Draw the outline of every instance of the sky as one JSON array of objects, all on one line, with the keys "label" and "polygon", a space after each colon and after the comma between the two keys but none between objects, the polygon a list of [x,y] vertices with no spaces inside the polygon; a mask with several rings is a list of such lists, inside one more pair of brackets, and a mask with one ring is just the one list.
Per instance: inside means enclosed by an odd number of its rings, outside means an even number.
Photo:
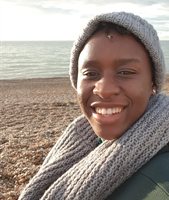
[{"label": "sky", "polygon": [[158,33],[160,40],[169,40],[169,0],[0,0],[0,41],[6,40],[9,41],[27,40],[31,41],[38,40],[74,40],[77,36],[82,28],[87,22],[90,18],[97,14],[108,12],[118,11],[122,11],[131,12],[141,16],[151,23],[154,26]]}]

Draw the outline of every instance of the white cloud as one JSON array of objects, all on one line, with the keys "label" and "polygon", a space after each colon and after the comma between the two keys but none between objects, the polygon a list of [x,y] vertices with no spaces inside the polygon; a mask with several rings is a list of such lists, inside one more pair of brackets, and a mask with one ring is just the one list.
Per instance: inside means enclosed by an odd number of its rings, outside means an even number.
[{"label": "white cloud", "polygon": [[73,40],[76,36],[82,27],[93,15],[105,12],[120,11],[125,11],[132,12],[141,16],[146,19],[151,23],[152,23],[157,30],[161,39],[169,39],[168,33],[169,31],[169,4],[168,0],[145,0],[140,2],[140,0],[135,0],[131,1],[127,0],[84,0],[80,1],[76,0],[61,0],[47,0],[49,1],[41,0],[12,0],[0,0],[0,30],[0,39],[5,40]]}]

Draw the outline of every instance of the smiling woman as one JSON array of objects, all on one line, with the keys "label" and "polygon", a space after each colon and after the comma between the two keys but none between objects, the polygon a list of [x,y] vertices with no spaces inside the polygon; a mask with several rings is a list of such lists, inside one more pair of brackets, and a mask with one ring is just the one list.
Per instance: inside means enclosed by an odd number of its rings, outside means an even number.
[{"label": "smiling woman", "polygon": [[[111,32],[107,34],[102,30],[97,33],[89,40],[80,54],[79,59],[79,69],[77,85],[77,90],[78,98],[80,103],[81,109],[86,116],[94,131],[99,137],[110,140],[118,138],[143,114],[147,106],[149,99],[152,94],[152,90],[155,85],[152,80],[151,65],[151,61],[143,45],[135,40],[131,35],[121,35],[118,33]],[[111,39],[109,39],[108,35],[112,35]]]},{"label": "smiling woman", "polygon": [[72,85],[76,91],[81,110],[83,115],[75,119],[67,128],[64,133],[48,155],[39,171],[24,189],[19,198],[21,200],[51,200],[55,199],[64,200],[102,200],[106,199],[131,200],[150,200],[169,199],[169,175],[168,171],[169,161],[169,97],[161,93],[162,88],[165,76],[165,68],[163,55],[157,34],[153,27],[147,22],[138,16],[129,13],[121,12],[119,13],[108,13],[97,16],[90,20],[80,36],[75,42],[71,52],[70,71],[70,78]]}]

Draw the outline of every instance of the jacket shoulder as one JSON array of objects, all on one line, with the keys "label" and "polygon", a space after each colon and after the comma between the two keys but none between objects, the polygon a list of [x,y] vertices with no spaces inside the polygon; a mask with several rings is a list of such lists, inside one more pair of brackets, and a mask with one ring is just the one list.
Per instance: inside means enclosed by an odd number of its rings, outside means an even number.
[{"label": "jacket shoulder", "polygon": [[169,146],[167,146],[164,148],[154,157],[138,171],[111,194],[107,199],[108,200],[160,200],[169,200]]}]

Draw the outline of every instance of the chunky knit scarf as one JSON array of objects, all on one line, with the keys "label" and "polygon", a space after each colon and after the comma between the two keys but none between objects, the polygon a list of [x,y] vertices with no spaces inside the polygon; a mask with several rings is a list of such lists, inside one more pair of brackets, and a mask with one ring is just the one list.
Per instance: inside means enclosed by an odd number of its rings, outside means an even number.
[{"label": "chunky knit scarf", "polygon": [[132,175],[147,162],[162,148],[169,142],[169,97],[162,94],[158,94],[151,98],[146,111],[143,116],[118,139],[114,141],[105,141],[99,145],[98,139],[88,122],[84,116],[79,117],[69,126],[48,155],[39,171],[29,183],[24,190],[18,200],[101,200],[106,199],[116,188]]}]

